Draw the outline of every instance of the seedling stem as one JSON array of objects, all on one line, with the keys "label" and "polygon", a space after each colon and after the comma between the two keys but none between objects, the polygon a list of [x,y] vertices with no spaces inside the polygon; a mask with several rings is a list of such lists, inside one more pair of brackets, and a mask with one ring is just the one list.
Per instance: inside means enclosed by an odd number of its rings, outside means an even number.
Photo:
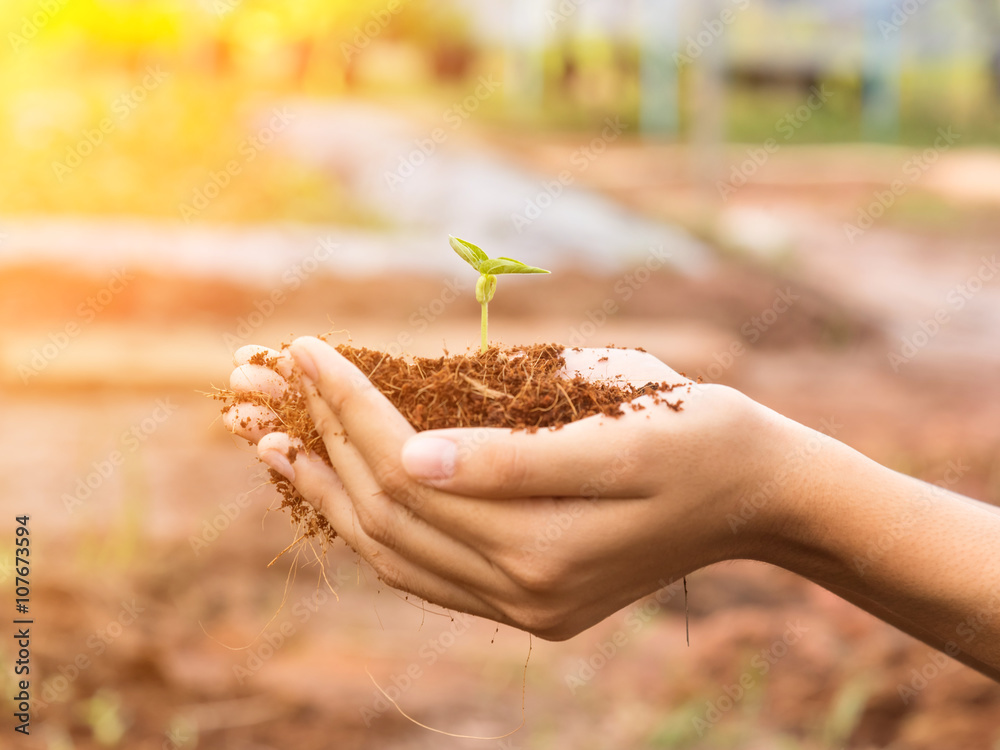
[{"label": "seedling stem", "polygon": [[488,304],[495,294],[497,285],[497,275],[520,273],[550,273],[546,269],[529,266],[512,258],[500,257],[491,260],[482,249],[471,243],[450,235],[449,240],[451,246],[459,256],[480,273],[476,286],[476,298],[482,307],[481,324],[481,352],[485,353],[488,348]]}]

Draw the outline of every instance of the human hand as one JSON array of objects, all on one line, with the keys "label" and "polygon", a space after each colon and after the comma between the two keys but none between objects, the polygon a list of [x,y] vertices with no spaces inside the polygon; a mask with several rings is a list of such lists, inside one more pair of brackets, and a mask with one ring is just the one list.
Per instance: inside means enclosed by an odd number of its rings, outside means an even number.
[{"label": "human hand", "polygon": [[[288,463],[289,436],[258,427],[261,407],[242,403],[226,417],[231,429],[257,444],[261,460],[284,475],[390,586],[410,591],[438,604],[508,623],[549,639],[569,638],[638,598],[702,566],[727,558],[753,556],[766,534],[733,534],[726,520],[746,486],[753,486],[768,463],[767,441],[759,438],[773,414],[730,388],[692,383],[671,393],[685,402],[679,413],[642,396],[643,410],[626,409],[619,419],[597,416],[534,434],[491,428],[439,429],[418,434],[360,372],[329,345],[317,339],[302,338],[289,349],[302,375],[309,409],[334,467],[303,451]],[[621,376],[635,385],[683,378],[651,355],[636,351],[592,349],[566,352],[567,370],[591,377]],[[278,395],[287,386],[273,370],[245,364],[233,372],[233,390],[259,390]],[[284,352],[276,368],[287,377],[293,363]],[[238,357],[245,362],[254,351],[244,347]],[[756,527],[767,529],[767,513],[763,513]]]}]

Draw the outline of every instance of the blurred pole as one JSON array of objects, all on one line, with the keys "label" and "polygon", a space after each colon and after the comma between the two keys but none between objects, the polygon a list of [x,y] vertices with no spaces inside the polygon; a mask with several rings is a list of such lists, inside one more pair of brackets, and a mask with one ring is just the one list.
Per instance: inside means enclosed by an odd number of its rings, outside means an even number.
[{"label": "blurred pole", "polygon": [[510,0],[504,77],[508,104],[519,108],[540,109],[543,102],[544,92],[544,55],[546,42],[545,15],[548,5],[547,0]]},{"label": "blurred pole", "polygon": [[892,0],[868,0],[863,3],[864,13],[864,45],[862,73],[862,135],[869,140],[897,140],[899,135],[900,86],[902,44],[901,40],[903,29],[893,25],[891,18],[894,9]]},{"label": "blurred pole", "polygon": [[693,118],[693,139],[695,165],[700,183],[712,187],[723,172],[723,144],[725,140],[725,122],[724,115],[726,40],[729,30],[721,21],[724,0],[697,0],[696,4],[700,13],[697,20],[696,33],[701,34],[707,29],[722,29],[717,35],[710,35],[713,40],[702,46],[702,53],[693,66],[694,79],[693,84],[694,97]]},{"label": "blurred pole", "polygon": [[976,13],[975,19],[980,28],[984,46],[983,52],[985,57],[988,86],[986,95],[988,107],[1000,102],[1000,4],[991,0],[980,0],[975,3]]},{"label": "blurred pole", "polygon": [[640,27],[639,31],[640,51],[640,92],[639,111],[640,131],[644,136],[661,135],[676,136],[679,130],[679,100],[678,65],[675,59],[679,49],[679,0],[640,0]]}]

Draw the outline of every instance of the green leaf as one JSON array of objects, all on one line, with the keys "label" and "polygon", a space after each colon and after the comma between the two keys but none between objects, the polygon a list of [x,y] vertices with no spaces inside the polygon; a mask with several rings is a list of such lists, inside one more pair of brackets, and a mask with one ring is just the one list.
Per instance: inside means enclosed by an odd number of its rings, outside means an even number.
[{"label": "green leaf", "polygon": [[499,258],[485,260],[478,265],[478,269],[481,273],[494,275],[505,274],[519,274],[550,273],[547,270],[527,265],[519,261],[507,258]]},{"label": "green leaf", "polygon": [[449,242],[454,251],[475,269],[480,270],[480,263],[484,261],[488,260],[488,256],[482,249],[475,245],[466,241],[453,236],[449,236]]}]

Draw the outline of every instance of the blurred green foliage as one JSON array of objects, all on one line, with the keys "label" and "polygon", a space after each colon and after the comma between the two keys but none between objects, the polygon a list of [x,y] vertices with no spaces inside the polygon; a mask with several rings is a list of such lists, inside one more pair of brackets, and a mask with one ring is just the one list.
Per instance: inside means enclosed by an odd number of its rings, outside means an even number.
[{"label": "blurred green foliage", "polygon": [[[274,146],[247,142],[265,128],[270,107],[305,96],[350,94],[357,60],[377,39],[383,43],[398,38],[427,39],[446,28],[458,38],[462,32],[452,16],[432,12],[424,0],[401,0],[390,13],[384,1],[328,2],[305,0],[291,4],[250,0],[132,0],[8,0],[0,8],[0,165],[0,214],[45,213],[131,214],[167,218],[185,218],[181,206],[193,204],[197,192],[213,181],[226,184],[197,216],[197,221],[290,220],[371,224],[377,221],[363,212],[328,171],[287,158],[276,141]],[[233,160],[240,174],[221,177]]]},{"label": "blurred green foliage", "polygon": [[[610,116],[622,119],[631,135],[638,131],[640,50],[636,39],[567,25],[550,31],[544,48],[524,51],[505,47],[501,34],[490,40],[475,39],[470,21],[448,3],[419,0],[96,0],[6,0],[0,7],[0,214],[69,212],[183,218],[181,208],[234,158],[241,170],[196,217],[207,221],[286,220],[376,224],[322,166],[288,159],[278,144],[247,159],[240,146],[261,127],[259,116],[275,103],[350,96],[443,110],[466,94],[475,77],[486,74],[504,78],[503,95],[485,101],[475,115],[480,123],[527,134],[550,130],[592,130]],[[938,127],[952,127],[962,134],[961,146],[1000,140],[1000,108],[984,65],[970,56],[920,59],[910,56],[903,67],[899,141],[915,146],[933,142]],[[760,143],[776,135],[779,123],[801,107],[809,93],[802,85],[749,87],[729,82],[724,101],[725,136],[735,142]],[[828,102],[794,127],[795,144],[846,142],[860,139],[860,73],[842,65],[821,81],[832,92]],[[726,31],[730,64],[759,51],[753,42],[773,19],[749,11]],[[534,56],[541,78],[541,99],[520,99],[516,82],[505,78],[512,55]],[[680,140],[690,139],[696,126],[691,106],[698,83],[691,65],[680,69]],[[791,14],[785,19],[796,50],[817,30]],[[164,80],[149,88],[149,71],[163,71]]]}]

